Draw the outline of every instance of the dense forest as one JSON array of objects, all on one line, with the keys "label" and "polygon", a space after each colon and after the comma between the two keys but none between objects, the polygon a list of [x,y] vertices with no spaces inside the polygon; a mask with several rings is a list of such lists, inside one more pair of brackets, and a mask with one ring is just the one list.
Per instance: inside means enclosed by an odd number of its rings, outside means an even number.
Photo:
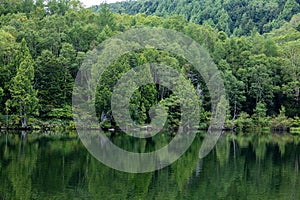
[{"label": "dense forest", "polygon": [[[0,126],[37,128],[52,125],[73,127],[71,106],[74,81],[78,70],[89,52],[108,38],[118,33],[137,27],[161,27],[175,30],[186,34],[207,49],[223,76],[230,105],[226,126],[245,128],[253,126],[260,127],[287,127],[300,125],[298,114],[300,110],[299,102],[300,98],[300,23],[299,4],[296,0],[254,1],[185,1],[179,0],[126,2],[109,5],[103,3],[100,7],[84,8],[78,0],[14,0],[0,0],[0,111],[1,115]],[[105,71],[103,77],[99,82],[96,105],[99,121],[105,129],[115,125],[111,110],[110,100],[114,86],[122,75],[128,70],[150,62],[162,63],[183,72],[196,89],[200,90],[199,99],[202,109],[200,127],[207,128],[207,122],[210,116],[210,98],[202,78],[186,60],[170,53],[154,49],[146,49],[139,52],[132,52],[124,55]],[[141,125],[150,121],[149,109],[159,102],[169,111],[168,126],[177,127],[180,120],[180,107],[176,96],[164,88],[153,85],[145,85],[135,92],[131,100],[130,106],[132,119]],[[124,12],[135,15],[120,14]]]},{"label": "dense forest", "polygon": [[[136,1],[131,1],[119,2],[114,4],[110,4],[110,7],[113,12],[120,13],[124,13],[134,15],[139,13],[143,13],[147,15],[154,15],[164,17],[174,15],[180,15],[190,22],[201,24],[208,24],[220,31],[224,31],[229,35],[234,34],[235,36],[248,35],[254,30],[262,34],[270,31],[275,28],[278,28],[283,25],[286,21],[290,21],[293,15],[300,12],[300,0],[225,0],[227,1],[221,0],[169,0],[138,0]],[[97,11],[99,7],[95,6]]]}]

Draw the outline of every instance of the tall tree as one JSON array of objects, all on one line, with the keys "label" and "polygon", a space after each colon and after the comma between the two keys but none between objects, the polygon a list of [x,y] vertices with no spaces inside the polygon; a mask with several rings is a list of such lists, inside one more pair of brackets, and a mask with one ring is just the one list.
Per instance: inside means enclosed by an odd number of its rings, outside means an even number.
[{"label": "tall tree", "polygon": [[290,105],[290,106],[295,108],[292,109],[294,114],[298,115],[299,110],[300,92],[300,57],[299,59],[300,51],[300,41],[298,40],[299,41],[294,41],[286,43],[283,49],[283,53],[285,60],[285,66],[283,69],[284,81],[283,88],[284,92],[290,100],[289,102],[295,102]]},{"label": "tall tree", "polygon": [[100,8],[100,9],[97,21],[98,21],[98,26],[103,28],[104,27],[107,25],[113,30],[115,29],[115,19],[113,15],[110,11],[110,9],[107,3],[103,3]]},{"label": "tall tree", "polygon": [[34,62],[29,52],[25,39],[22,39],[20,50],[17,55],[20,64],[17,68],[16,76],[11,80],[11,85],[9,89],[11,94],[11,98],[6,103],[7,109],[12,109],[18,111],[21,124],[23,128],[27,128],[27,123],[28,119],[33,113],[37,111],[38,101],[37,95],[37,91],[33,88],[34,74]]}]

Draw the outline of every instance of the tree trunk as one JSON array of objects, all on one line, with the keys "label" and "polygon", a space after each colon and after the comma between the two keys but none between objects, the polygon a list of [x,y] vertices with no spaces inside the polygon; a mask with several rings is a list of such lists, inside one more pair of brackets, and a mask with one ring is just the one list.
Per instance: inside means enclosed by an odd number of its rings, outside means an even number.
[{"label": "tree trunk", "polygon": [[24,107],[20,101],[20,115],[21,119],[22,129],[26,129],[27,127],[27,121],[26,117],[25,106]]},{"label": "tree trunk", "polygon": [[24,117],[21,119],[22,125],[22,129],[26,129],[27,127],[27,121],[26,117]]}]

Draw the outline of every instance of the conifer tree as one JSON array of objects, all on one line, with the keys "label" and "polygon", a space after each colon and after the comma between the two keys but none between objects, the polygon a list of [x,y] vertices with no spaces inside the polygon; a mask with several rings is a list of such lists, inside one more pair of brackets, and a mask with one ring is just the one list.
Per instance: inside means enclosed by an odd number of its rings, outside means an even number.
[{"label": "conifer tree", "polygon": [[19,119],[23,128],[27,128],[27,123],[29,118],[33,113],[37,111],[38,101],[37,95],[37,91],[33,88],[34,74],[34,62],[29,52],[25,39],[22,39],[20,50],[16,56],[18,58],[19,64],[17,67],[15,77],[12,78],[11,83],[9,89],[11,95],[11,99],[9,99],[6,103],[7,110],[13,110],[19,113]]}]

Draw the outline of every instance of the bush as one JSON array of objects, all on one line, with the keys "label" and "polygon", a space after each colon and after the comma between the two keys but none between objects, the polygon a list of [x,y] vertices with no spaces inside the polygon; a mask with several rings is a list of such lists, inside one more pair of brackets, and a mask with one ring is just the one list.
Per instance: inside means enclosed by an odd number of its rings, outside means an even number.
[{"label": "bush", "polygon": [[255,109],[254,110],[254,114],[252,116],[253,122],[255,123],[255,127],[259,128],[268,127],[270,126],[270,121],[269,116],[268,118],[266,114],[267,112],[267,108],[265,103],[259,102],[258,102]]},{"label": "bush", "polygon": [[71,120],[73,116],[72,114],[72,110],[71,106],[67,105],[63,106],[65,107],[60,108],[56,108],[52,109],[52,111],[47,115],[50,117],[52,117],[58,119],[62,119]]},{"label": "bush", "polygon": [[248,113],[244,112],[241,112],[238,117],[234,122],[234,123],[238,129],[243,130],[248,129],[252,127],[253,127],[253,121],[250,117]]},{"label": "bush", "polygon": [[293,120],[288,118],[287,116],[286,118],[285,112],[286,114],[286,110],[285,107],[282,106],[280,110],[280,114],[276,117],[274,117],[271,121],[271,128],[276,130],[280,130],[284,131],[288,129],[293,124]]}]

